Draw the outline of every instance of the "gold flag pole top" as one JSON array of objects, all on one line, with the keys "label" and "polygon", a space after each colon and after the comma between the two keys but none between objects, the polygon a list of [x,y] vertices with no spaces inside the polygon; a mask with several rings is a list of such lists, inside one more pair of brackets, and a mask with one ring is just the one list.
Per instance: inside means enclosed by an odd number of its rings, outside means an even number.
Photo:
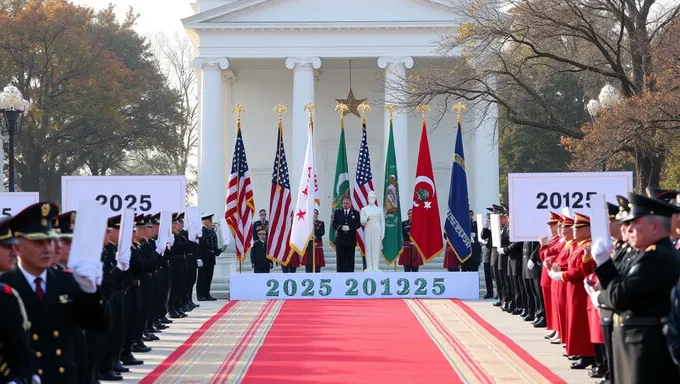
[{"label": "gold flag pole top", "polygon": [[343,103],[338,103],[340,104],[336,105],[335,110],[336,112],[340,112],[340,116],[341,128],[344,129],[344,117],[349,110],[349,106]]},{"label": "gold flag pole top", "polygon": [[287,112],[287,108],[286,106],[282,104],[279,104],[274,107],[274,113],[275,111],[278,115],[278,120],[279,124],[282,124],[282,117],[283,113]]},{"label": "gold flag pole top", "polygon": [[465,105],[459,102],[460,103],[458,103],[452,107],[452,111],[456,111],[457,113],[457,124],[459,124],[460,126],[461,120],[461,113],[466,110],[466,109]]},{"label": "gold flag pole top", "polygon": [[313,119],[313,111],[316,111],[317,109],[316,105],[311,102],[310,102],[306,104],[304,108],[305,111],[308,111],[310,125],[312,123]]},{"label": "gold flag pole top", "polygon": [[361,112],[362,116],[362,124],[365,125],[366,123],[366,112],[371,110],[371,108],[369,104],[365,102],[363,103],[361,103],[357,108],[357,110]]},{"label": "gold flag pole top", "polygon": [[389,114],[389,121],[392,121],[393,119],[393,114],[397,112],[398,108],[396,105],[392,104],[389,104],[384,107],[384,108]]},{"label": "gold flag pole top", "polygon": [[283,148],[282,116],[284,112],[287,112],[287,107],[282,104],[279,104],[274,107],[274,112],[278,113],[278,128],[281,135],[281,142],[279,142],[277,150],[278,154],[277,159],[278,159],[277,164],[277,170],[276,174],[277,180],[277,189],[281,190],[281,186],[278,179],[280,174],[279,170],[281,166],[281,152]]},{"label": "gold flag pole top", "polygon": [[240,128],[241,120],[241,113],[245,113],[246,111],[245,107],[244,106],[240,104],[236,104],[232,109],[232,112],[236,114],[237,122],[237,128],[241,129]]},{"label": "gold flag pole top", "polygon": [[422,105],[418,105],[416,108],[417,111],[421,112],[422,117],[422,121],[425,122],[426,120],[426,113],[430,111],[431,111],[431,107],[429,105],[421,104]]}]

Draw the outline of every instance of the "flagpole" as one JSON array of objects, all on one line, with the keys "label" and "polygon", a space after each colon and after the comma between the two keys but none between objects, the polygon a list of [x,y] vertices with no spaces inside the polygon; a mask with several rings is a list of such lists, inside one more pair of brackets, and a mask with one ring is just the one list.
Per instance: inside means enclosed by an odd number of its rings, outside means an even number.
[{"label": "flagpole", "polygon": [[[313,135],[313,111],[317,109],[315,105],[311,102],[304,106],[304,110],[308,112],[309,120],[309,127],[310,131],[309,134]],[[311,254],[312,260],[312,273],[316,273],[315,246],[315,223],[313,223],[312,230],[312,256]],[[311,145],[314,145],[313,141]],[[316,175],[311,175],[314,176]]]},{"label": "flagpole", "polygon": [[[393,115],[398,109],[399,108],[395,105],[393,104],[389,104],[384,107],[385,111],[387,111],[389,115],[389,126],[391,131],[393,131],[393,124],[392,126],[393,120]],[[394,269],[395,274],[397,271],[397,266],[398,262],[396,259],[394,261],[393,259]],[[401,217],[399,217],[399,220],[401,220]],[[402,246],[403,248],[403,243]]]},{"label": "flagpole", "polygon": [[[335,110],[336,112],[340,112],[340,123],[341,129],[345,130],[344,129],[344,118],[345,114],[349,111],[349,107],[346,104],[342,103],[338,103],[340,104],[336,105]],[[315,250],[315,246],[314,245],[313,251]],[[337,262],[336,264],[336,270],[337,268]],[[316,256],[313,253],[314,257]]]},{"label": "flagpole", "polygon": [[[239,103],[240,104],[236,104],[232,109],[232,112],[236,114],[237,122],[237,135],[241,128],[241,112],[245,112],[245,108]],[[242,273],[242,262],[241,257],[237,257],[239,264],[239,273]],[[240,197],[238,194],[237,197],[236,201],[238,202],[240,201]],[[237,195],[238,193],[238,187],[237,189]],[[245,245],[244,248],[245,250]]]}]

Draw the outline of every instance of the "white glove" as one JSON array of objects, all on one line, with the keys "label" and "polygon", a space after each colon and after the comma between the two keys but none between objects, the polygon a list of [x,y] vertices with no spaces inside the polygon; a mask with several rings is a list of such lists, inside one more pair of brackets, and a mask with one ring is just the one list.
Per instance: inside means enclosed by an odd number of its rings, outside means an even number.
[{"label": "white glove", "polygon": [[600,294],[601,294],[601,291],[594,291],[594,290],[588,293],[591,302],[595,308],[599,308],[600,306],[598,299]]},{"label": "white glove", "polygon": [[227,249],[227,245],[223,245],[220,249],[221,252],[223,252]]},{"label": "white glove", "polygon": [[131,256],[131,249],[129,248],[125,248],[127,249],[119,250],[116,258],[120,263],[129,265],[130,260]]},{"label": "white glove", "polygon": [[97,276],[104,273],[98,270],[102,270],[102,265],[100,261],[97,261],[96,264],[92,262],[84,260],[81,260],[72,267],[73,274],[74,278],[82,290],[86,293],[95,293],[97,289]]},{"label": "white glove", "polygon": [[486,245],[487,244],[487,240],[481,239],[479,240],[480,244]]},{"label": "white glove", "polygon": [[33,375],[32,378],[32,384],[41,384],[41,380],[39,376],[37,375]]},{"label": "white glove", "polygon": [[562,281],[562,274],[561,272],[557,272],[551,271],[549,274],[552,280],[557,281]]},{"label": "white glove", "polygon": [[543,246],[549,245],[550,241],[547,236],[542,236],[538,238],[539,243]]},{"label": "white glove", "polygon": [[476,239],[476,233],[472,232],[471,235],[471,237],[473,240]]},{"label": "white glove", "polygon": [[97,273],[95,282],[97,286],[101,286],[101,285],[103,281],[103,263],[100,262],[100,268],[97,269]]},{"label": "white glove", "polygon": [[343,231],[348,232],[350,229],[348,225],[343,225],[341,228]]},{"label": "white glove", "polygon": [[501,255],[505,255],[505,250],[502,248],[498,248],[498,254]]},{"label": "white glove", "polygon": [[527,263],[527,267],[530,271],[531,270],[534,268],[535,264],[532,260],[529,260]]},{"label": "white glove", "polygon": [[118,261],[117,264],[117,268],[122,271],[127,271],[129,268],[129,264]]},{"label": "white glove", "polygon": [[165,251],[165,248],[163,247],[157,246],[156,250],[156,254],[157,253],[162,256]]},{"label": "white glove", "polygon": [[203,265],[204,265],[202,260],[198,259],[197,260],[197,264],[199,268],[203,267]]},{"label": "white glove", "polygon": [[591,247],[591,253],[598,267],[603,264],[610,259],[611,252],[614,245],[610,237],[603,240],[597,238],[593,243]]},{"label": "white glove", "polygon": [[595,291],[594,287],[589,283],[589,279],[585,277],[584,282],[584,287],[587,294],[589,295]]}]

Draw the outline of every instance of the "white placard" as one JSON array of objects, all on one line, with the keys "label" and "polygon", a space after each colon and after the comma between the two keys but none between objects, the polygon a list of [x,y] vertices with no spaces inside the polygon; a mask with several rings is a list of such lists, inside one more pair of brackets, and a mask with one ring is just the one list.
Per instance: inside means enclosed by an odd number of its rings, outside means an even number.
[{"label": "white placard", "polygon": [[124,209],[122,214],[119,232],[117,260],[126,260],[129,262],[131,250],[133,234],[135,222],[135,215],[133,209]]},{"label": "white placard", "polygon": [[608,206],[604,195],[596,195],[592,197],[591,208],[591,217],[590,215],[591,223],[591,235],[592,241],[609,239],[610,237]]},{"label": "white placard", "polygon": [[273,273],[268,274],[242,273],[231,273],[230,278],[230,299],[235,300],[300,299],[384,299],[429,298],[442,299],[446,298],[479,299],[479,272],[441,272],[428,272],[406,273],[402,272],[346,273],[285,274]]},{"label": "white placard", "polygon": [[500,220],[500,216],[497,214],[490,214],[490,227],[492,238],[492,246],[497,248],[501,247],[502,242],[501,241]]},{"label": "white placard", "polygon": [[169,241],[169,237],[171,236],[172,232],[171,233],[172,212],[168,211],[161,211],[160,222],[158,236],[157,248],[162,248],[165,250]]},{"label": "white placard", "polygon": [[478,214],[476,215],[477,229],[477,240],[480,241],[482,240],[482,233],[484,222],[483,216],[482,214]]},{"label": "white placard", "polygon": [[95,201],[107,208],[109,216],[117,214],[127,207],[133,209],[138,213],[156,213],[163,210],[169,210],[175,212],[180,212],[185,208],[186,199],[185,176],[62,176],[62,211],[76,210],[80,200]]},{"label": "white placard", "polygon": [[11,216],[15,215],[27,207],[31,205],[39,202],[39,192],[0,192],[0,217],[7,216]]},{"label": "white placard", "polygon": [[233,241],[233,239],[230,228],[228,226],[224,217],[220,217],[219,222],[217,223],[222,240],[222,244],[227,246],[231,244]]},{"label": "white placard", "polygon": [[593,197],[598,194],[604,194],[609,202],[616,203],[616,195],[625,195],[633,190],[633,177],[632,172],[599,172],[577,173],[566,172],[562,173],[540,173],[508,174],[510,221],[510,241],[534,241],[545,234],[546,222],[549,218],[549,211],[559,212],[567,206],[572,211],[590,215],[590,203]]},{"label": "white placard", "polygon": [[88,201],[81,201],[78,207],[69,256],[68,266],[73,266],[82,260],[93,261],[99,261],[101,258],[101,251],[106,234],[107,226],[107,222],[106,209],[96,202]]}]

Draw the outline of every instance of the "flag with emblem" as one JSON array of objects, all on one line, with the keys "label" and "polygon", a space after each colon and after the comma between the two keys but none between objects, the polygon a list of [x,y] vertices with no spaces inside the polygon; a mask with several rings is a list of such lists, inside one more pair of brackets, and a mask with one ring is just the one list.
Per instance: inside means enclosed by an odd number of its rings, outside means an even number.
[{"label": "flag with emblem", "polygon": [[[340,138],[337,156],[336,167],[333,189],[333,200],[331,210],[331,215],[337,209],[342,208],[342,203],[345,198],[350,198],[350,182],[345,141],[344,122],[344,117],[341,121],[341,125]],[[335,249],[335,239],[336,231],[329,231],[329,244]]]},{"label": "flag with emblem", "polygon": [[293,214],[293,220],[290,238],[290,243],[291,249],[299,255],[302,255],[306,250],[308,242],[312,239],[314,228],[314,211],[319,205],[317,178],[315,160],[314,139],[313,124],[310,118],[310,123],[308,133],[308,141],[304,164],[301,174],[300,183],[298,190],[296,205]]},{"label": "flag with emblem", "polygon": [[279,120],[278,127],[277,149],[274,161],[272,180],[272,184],[270,194],[270,227],[267,246],[267,258],[285,265],[289,262],[289,257],[286,253],[287,246],[290,238],[291,222],[291,197],[290,182],[284,144],[282,122]]},{"label": "flag with emblem", "polygon": [[[355,210],[359,211],[364,207],[368,205],[368,196],[369,192],[374,191],[372,181],[371,165],[369,151],[367,143],[366,123],[364,119],[362,122],[362,137],[359,152],[355,183],[351,197],[352,201],[352,205]],[[360,249],[361,256],[365,258],[364,233],[363,228],[360,227],[357,231],[357,244]]]},{"label": "flag with emblem", "polygon": [[239,261],[245,261],[248,252],[252,245],[252,238],[254,207],[254,199],[244,143],[241,135],[240,122],[237,125],[237,137],[232,162],[231,172],[229,177],[228,188],[225,207],[225,219],[233,234],[235,250]]},{"label": "flag with emblem", "polygon": [[403,249],[403,239],[401,215],[399,200],[399,191],[397,165],[394,143],[392,121],[390,121],[388,145],[387,150],[385,167],[384,198],[383,206],[385,217],[385,234],[382,243],[382,254],[387,264],[392,264],[396,261]]},{"label": "flag with emblem", "polygon": [[423,121],[420,145],[415,177],[414,188],[411,226],[411,240],[420,256],[422,257],[424,262],[428,262],[442,252],[443,248],[443,241],[440,217],[430,151],[427,134],[427,129],[425,121]]},{"label": "flag with emblem", "polygon": [[463,263],[467,261],[472,253],[469,212],[469,204],[467,183],[463,143],[460,121],[458,124],[453,163],[451,173],[447,215],[444,226],[447,237],[447,246],[452,249],[459,261]]}]

